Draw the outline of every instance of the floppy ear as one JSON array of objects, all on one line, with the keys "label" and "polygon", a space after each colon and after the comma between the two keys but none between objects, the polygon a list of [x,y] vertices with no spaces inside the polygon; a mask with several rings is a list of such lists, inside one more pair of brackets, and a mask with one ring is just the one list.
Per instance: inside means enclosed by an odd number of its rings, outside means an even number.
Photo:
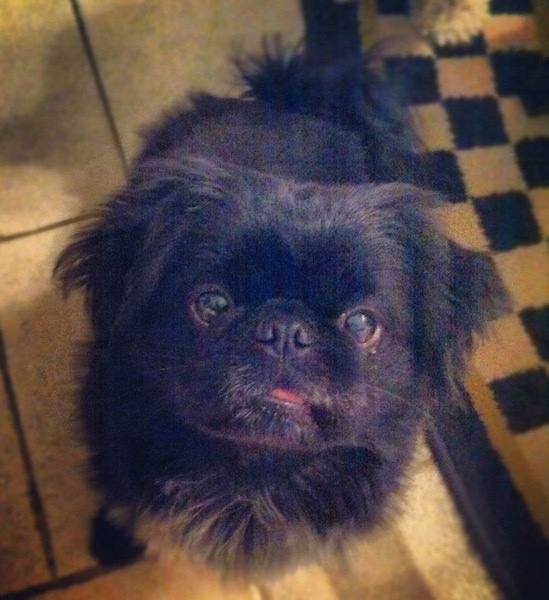
[{"label": "floppy ear", "polygon": [[239,174],[199,158],[168,158],[150,159],[137,167],[130,183],[122,193],[110,200],[100,212],[94,222],[78,233],[60,256],[54,269],[54,275],[62,282],[65,294],[78,287],[84,291],[88,308],[97,337],[108,337],[129,321],[150,300],[165,269],[182,238],[190,240],[211,213],[220,213],[228,196],[234,195],[235,186],[239,185]]},{"label": "floppy ear", "polygon": [[420,269],[415,277],[421,278],[414,293],[422,296],[415,302],[420,308],[420,327],[416,336],[415,346],[433,385],[435,394],[440,398],[459,397],[461,386],[465,373],[467,358],[473,348],[476,336],[481,335],[486,331],[490,321],[508,312],[510,305],[509,298],[489,254],[466,249],[438,233],[439,240],[426,243],[422,253]]},{"label": "floppy ear", "polygon": [[107,209],[97,216],[95,221],[77,233],[59,257],[54,268],[54,276],[60,279],[65,295],[74,289],[82,289],[85,295],[87,308],[90,314],[95,333],[101,336],[115,320],[124,294],[125,283],[128,271],[134,259],[137,247],[143,236],[144,228],[125,220],[115,223],[110,216],[111,211]]},{"label": "floppy ear", "polygon": [[458,397],[466,366],[466,360],[474,345],[475,336],[483,333],[491,320],[509,311],[509,298],[489,254],[466,249],[449,239],[437,222],[435,210],[444,205],[436,194],[408,184],[392,183],[365,189],[362,193],[385,217],[381,221],[386,229],[385,234],[402,248],[410,289],[410,308],[413,319],[410,335],[413,347],[415,370],[427,380],[434,395],[439,398]]}]

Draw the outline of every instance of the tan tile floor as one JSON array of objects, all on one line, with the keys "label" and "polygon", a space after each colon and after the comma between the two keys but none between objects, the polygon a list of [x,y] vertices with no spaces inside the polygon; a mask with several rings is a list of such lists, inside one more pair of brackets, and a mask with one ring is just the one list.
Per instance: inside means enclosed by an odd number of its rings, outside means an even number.
[{"label": "tan tile floor", "polygon": [[[301,35],[296,1],[262,2],[249,0],[78,0],[122,143],[120,153],[96,87],[70,0],[1,0],[0,11],[0,214],[0,460],[0,595],[38,585],[11,598],[39,597],[66,600],[204,599],[253,600],[335,600],[469,598],[469,582],[476,577],[481,599],[494,597],[493,589],[468,551],[439,537],[438,526],[447,527],[452,504],[427,453],[423,455],[410,496],[410,509],[399,523],[366,546],[358,546],[346,563],[301,571],[270,586],[264,594],[255,588],[221,583],[216,576],[188,563],[175,570],[147,561],[113,573],[101,572],[87,553],[88,523],[96,502],[82,475],[83,452],[74,415],[75,376],[72,363],[76,344],[88,335],[79,297],[64,301],[50,279],[53,260],[73,230],[70,221],[82,216],[123,182],[124,156],[132,157],[138,145],[136,130],[193,88],[229,94],[235,92],[234,74],[227,65],[227,56],[241,47],[257,47],[263,32],[281,31],[292,41]],[[453,547],[456,554],[430,556],[426,549],[431,545]],[[412,543],[427,514],[435,526],[423,532],[421,545]],[[447,560],[456,565],[453,572],[441,573]],[[438,596],[442,584],[450,595]],[[472,579],[460,577],[464,570]]]},{"label": "tan tile floor", "polygon": [[106,192],[121,181],[120,159],[115,150],[74,21],[69,1],[47,2],[36,0],[3,0],[0,4],[0,72],[3,84],[0,99],[0,179],[2,191],[2,218],[0,222],[0,236],[21,233],[77,216],[105,197]]}]

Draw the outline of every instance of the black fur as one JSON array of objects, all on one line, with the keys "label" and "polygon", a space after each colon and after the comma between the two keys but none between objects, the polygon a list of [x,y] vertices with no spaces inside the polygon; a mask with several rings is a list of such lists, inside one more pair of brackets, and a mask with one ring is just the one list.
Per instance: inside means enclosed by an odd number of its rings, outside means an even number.
[{"label": "black fur", "polygon": [[[81,232],[60,257],[56,271],[67,289],[79,287],[85,291],[95,332],[81,404],[83,421],[91,451],[95,485],[103,492],[106,517],[140,542],[155,545],[154,525],[161,543],[178,543],[206,562],[225,570],[264,573],[315,557],[378,523],[398,488],[432,398],[444,403],[455,397],[474,335],[505,308],[505,296],[488,257],[459,247],[444,236],[432,221],[433,195],[411,185],[407,170],[420,163],[402,119],[389,112],[379,79],[355,60],[325,68],[279,53],[243,65],[248,91],[243,99],[223,99],[202,95],[151,131],[126,188],[102,209],[96,221]],[[227,310],[206,325],[197,312],[202,291],[226,293]],[[360,306],[376,333],[359,343],[346,326],[345,315]]]}]

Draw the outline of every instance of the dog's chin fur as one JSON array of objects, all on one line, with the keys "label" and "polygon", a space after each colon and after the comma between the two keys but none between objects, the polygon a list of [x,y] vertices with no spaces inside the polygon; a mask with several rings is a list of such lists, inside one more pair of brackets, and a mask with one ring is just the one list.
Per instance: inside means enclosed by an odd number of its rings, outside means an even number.
[{"label": "dog's chin fur", "polygon": [[419,164],[401,120],[388,113],[379,82],[361,65],[338,66],[334,72],[308,71],[298,58],[267,57],[244,74],[251,88],[245,101],[202,96],[151,131],[126,187],[100,210],[97,220],[80,233],[60,258],[56,271],[67,288],[84,288],[95,333],[81,399],[82,418],[90,450],[93,481],[104,496],[102,531],[110,525],[158,554],[175,545],[227,572],[265,574],[314,558],[377,525],[392,503],[432,401],[447,402],[455,398],[473,336],[505,308],[505,295],[488,257],[457,246],[432,221],[434,195],[408,183],[405,166]]}]

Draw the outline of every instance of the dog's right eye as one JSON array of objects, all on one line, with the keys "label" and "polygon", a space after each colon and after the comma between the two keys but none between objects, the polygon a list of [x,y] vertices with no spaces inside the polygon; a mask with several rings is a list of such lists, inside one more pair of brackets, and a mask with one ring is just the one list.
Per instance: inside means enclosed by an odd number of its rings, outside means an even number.
[{"label": "dog's right eye", "polygon": [[192,306],[194,312],[197,318],[203,323],[209,325],[215,320],[229,311],[231,304],[229,297],[219,290],[213,290],[200,293],[196,298]]}]

